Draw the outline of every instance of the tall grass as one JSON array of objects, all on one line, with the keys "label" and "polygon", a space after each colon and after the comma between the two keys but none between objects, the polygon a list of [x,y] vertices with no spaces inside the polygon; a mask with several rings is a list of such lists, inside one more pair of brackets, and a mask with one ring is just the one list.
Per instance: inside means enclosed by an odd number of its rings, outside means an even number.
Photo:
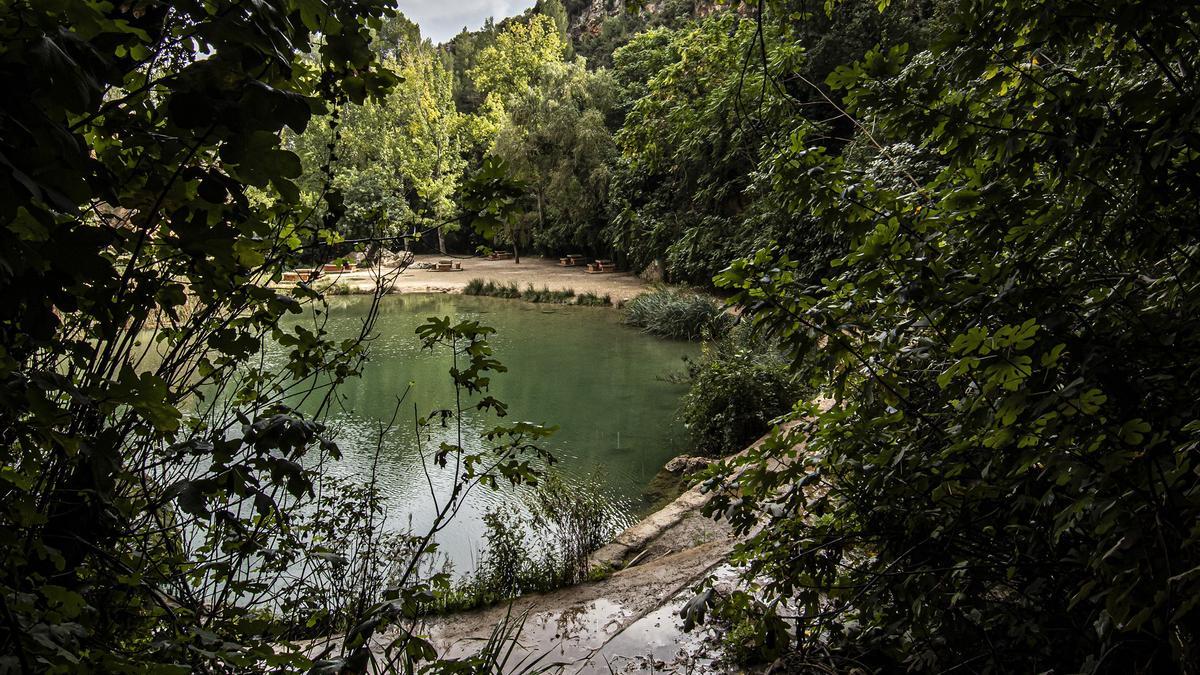
[{"label": "tall grass", "polygon": [[463,291],[465,295],[497,297],[502,298],[515,299],[521,297],[521,291],[518,285],[514,281],[507,284],[498,283],[491,281],[485,281],[481,279],[472,279],[467,284]]},{"label": "tall grass", "polygon": [[612,304],[611,298],[608,294],[600,295],[590,292],[578,294],[572,289],[552,290],[545,286],[538,290],[530,283],[523,291],[516,282],[500,283],[478,279],[473,279],[468,282],[463,291],[465,295],[494,297],[510,299],[521,299],[529,302],[549,304],[575,304],[589,306],[607,306]]},{"label": "tall grass", "polygon": [[575,295],[574,291],[570,289],[562,290],[550,290],[547,286],[540,289],[535,289],[531,283],[521,295],[521,299],[535,303],[560,304],[570,304],[573,302]]},{"label": "tall grass", "polygon": [[548,591],[589,580],[588,558],[613,536],[618,527],[606,507],[607,501],[592,482],[569,484],[550,473],[527,498],[525,511],[501,507],[489,511],[484,515],[486,547],[475,571],[442,597],[439,609],[445,612],[462,611],[499,603],[528,593]]},{"label": "tall grass", "polygon": [[578,293],[575,297],[575,304],[585,306],[609,306],[613,304],[610,294],[599,295],[591,292]]},{"label": "tall grass", "polygon": [[623,321],[627,324],[639,327],[645,332],[676,339],[699,340],[706,336],[722,336],[733,326],[733,317],[726,313],[717,299],[700,293],[663,288],[633,298],[625,304]]}]

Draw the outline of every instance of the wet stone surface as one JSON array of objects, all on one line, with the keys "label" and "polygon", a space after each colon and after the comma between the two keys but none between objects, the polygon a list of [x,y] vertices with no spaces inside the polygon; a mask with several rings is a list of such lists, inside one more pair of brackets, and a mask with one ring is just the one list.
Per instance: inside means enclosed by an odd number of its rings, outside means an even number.
[{"label": "wet stone surface", "polygon": [[[691,595],[691,588],[722,562],[733,542],[721,539],[615,573],[608,579],[514,600],[510,616],[525,616],[525,623],[509,666],[514,672],[535,661],[539,667],[556,666],[564,673],[713,672],[714,636],[709,628],[684,634],[678,612]],[[426,629],[438,651],[449,658],[459,657],[475,652],[510,611],[504,606],[436,619]]]}]

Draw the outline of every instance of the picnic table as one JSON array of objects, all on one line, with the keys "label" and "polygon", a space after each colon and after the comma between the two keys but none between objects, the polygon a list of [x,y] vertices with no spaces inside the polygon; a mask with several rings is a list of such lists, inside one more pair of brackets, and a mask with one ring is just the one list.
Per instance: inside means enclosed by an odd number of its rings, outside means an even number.
[{"label": "picnic table", "polygon": [[611,273],[617,271],[617,266],[612,260],[602,259],[597,259],[595,262],[587,265],[587,273]]}]

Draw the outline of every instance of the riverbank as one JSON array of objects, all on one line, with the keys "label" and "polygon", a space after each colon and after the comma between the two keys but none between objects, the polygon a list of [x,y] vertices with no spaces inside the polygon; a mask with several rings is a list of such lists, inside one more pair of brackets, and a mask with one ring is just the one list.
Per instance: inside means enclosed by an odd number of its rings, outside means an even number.
[{"label": "riverbank", "polygon": [[591,557],[594,566],[614,569],[606,578],[545,593],[523,596],[506,605],[430,619],[424,631],[440,654],[453,659],[471,654],[507,616],[524,617],[524,626],[513,652],[512,663],[540,660],[541,665],[556,664],[562,673],[597,673],[687,670],[712,663],[719,647],[716,633],[708,629],[684,633],[677,611],[692,595],[691,587],[723,565],[737,540],[728,525],[705,518],[698,511],[710,498],[695,487],[661,510],[628,529]]},{"label": "riverbank", "polygon": [[[506,605],[432,618],[423,629],[441,655],[455,658],[472,653],[506,617],[524,617],[524,627],[514,649],[514,663],[523,661],[555,666],[563,673],[716,672],[722,668],[722,630],[709,624],[685,633],[679,612],[693,596],[693,589],[704,577],[713,576],[720,588],[728,585],[735,575],[727,560],[738,538],[726,522],[705,518],[700,511],[714,496],[697,485],[687,490],[664,507],[630,527],[590,557],[593,568],[613,570],[605,578],[545,593],[523,596]],[[703,460],[683,462],[685,475],[703,469]],[[765,436],[750,447],[766,442]]]},{"label": "riverbank", "polygon": [[[552,291],[572,290],[579,294],[590,293],[601,296],[608,295],[616,306],[649,290],[650,284],[632,273],[624,272],[588,274],[583,267],[561,267],[557,260],[527,257],[517,264],[510,260],[490,260],[482,258],[454,258],[461,266],[461,270],[441,272],[423,268],[447,257],[435,255],[417,255],[414,264],[399,275],[388,289],[389,293],[462,293],[468,282],[474,279],[501,284],[515,283],[523,289],[530,285],[538,289],[547,288]],[[376,284],[376,273],[368,270],[356,270],[344,273],[323,275],[320,283],[339,287],[348,293],[372,293]]]}]

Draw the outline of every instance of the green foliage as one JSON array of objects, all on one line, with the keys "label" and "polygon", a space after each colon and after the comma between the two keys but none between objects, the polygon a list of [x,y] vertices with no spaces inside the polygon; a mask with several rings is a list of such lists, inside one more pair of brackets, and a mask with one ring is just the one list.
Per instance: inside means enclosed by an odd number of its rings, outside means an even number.
[{"label": "green foliage", "polygon": [[566,45],[554,19],[540,14],[535,14],[527,20],[510,22],[496,37],[495,42],[479,52],[475,66],[468,74],[476,87],[488,97],[495,97],[503,103],[525,92],[533,83],[544,65],[560,61],[564,56]]},{"label": "green foliage", "polygon": [[764,643],[764,635],[756,623],[748,619],[741,619],[737,624],[733,626],[726,632],[721,641],[722,656],[733,664],[743,666],[766,663],[779,655],[779,650],[769,650]]},{"label": "green foliage", "polygon": [[706,342],[701,357],[688,367],[689,390],[681,402],[680,415],[688,432],[693,453],[717,457],[740,451],[769,431],[773,421],[791,411],[793,405],[801,396],[801,388],[776,343],[752,337],[744,324],[734,327],[728,334]]},{"label": "green foliage", "polygon": [[623,320],[627,324],[639,327],[645,332],[675,339],[698,340],[706,336],[723,336],[733,324],[733,317],[726,312],[719,301],[711,296],[700,293],[668,288],[660,288],[635,297],[624,304]]},{"label": "green foliage", "polygon": [[[1198,16],[1186,3],[1057,0],[1038,2],[953,2],[940,41],[927,50],[888,44],[828,77],[875,153],[839,156],[816,129],[798,129],[772,160],[774,190],[791,214],[847,229],[854,243],[817,284],[781,249],[767,249],[734,264],[720,277],[761,328],[779,337],[830,405],[800,408],[794,429],[731,467],[713,471],[713,489],[737,471],[737,495],[719,494],[710,506],[750,537],[733,556],[760,585],[762,602],[798,615],[800,654],[880,670],[1011,672],[1187,672],[1198,661],[1199,551],[1200,486],[1196,466],[1200,427],[1194,376],[1200,363],[1196,221]],[[917,174],[890,150],[904,145],[931,154],[939,170]]]},{"label": "green foliage", "polygon": [[[300,260],[303,249],[336,243],[336,233],[297,212],[300,160],[280,142],[285,128],[301,133],[329,103],[381,96],[396,79],[371,57],[369,28],[387,14],[385,2],[292,0],[249,14],[235,2],[123,3],[7,3],[0,11],[0,79],[18,95],[5,108],[0,185],[0,366],[3,502],[0,508],[0,598],[5,606],[3,667],[28,672],[143,672],[156,669],[239,670],[268,658],[282,669],[304,669],[306,657],[258,633],[255,605],[231,600],[254,594],[263,577],[242,572],[287,535],[277,525],[285,508],[312,496],[312,475],[300,463],[310,449],[337,456],[321,425],[284,404],[287,388],[320,372],[332,387],[357,373],[365,350],[361,339],[335,345],[321,334],[286,331],[279,321],[317,296],[308,286],[280,292],[266,285]],[[253,367],[265,339],[292,346],[282,377]],[[206,414],[190,414],[190,401],[235,400]],[[315,40],[318,26],[340,28]]]},{"label": "green foliage", "polygon": [[835,154],[856,131],[811,83],[822,82],[838,58],[857,59],[879,39],[890,36],[924,45],[925,2],[896,2],[881,15],[873,0],[830,3],[836,10],[833,19],[820,18],[801,3],[771,3],[762,21],[745,20],[735,12],[718,12],[691,25],[640,33],[613,54],[614,70],[623,98],[617,109],[625,116],[616,140],[622,156],[614,170],[610,223],[603,236],[636,270],[658,261],[669,281],[707,285],[732,260],[774,243],[802,265],[798,271],[816,279],[826,272],[828,261],[844,252],[848,243],[843,226],[816,218],[803,217],[788,204],[789,194],[774,185],[786,167],[774,166],[778,149],[788,145],[798,128],[821,137]]},{"label": "green foliage", "polygon": [[338,117],[314,125],[291,141],[304,164],[304,173],[299,181],[303,202],[321,211],[322,194],[330,185],[344,196],[344,213],[338,229],[349,237],[416,235],[425,229],[436,230],[441,242],[443,233],[457,229],[456,192],[466,167],[464,149],[471,141],[466,120],[455,110],[452,91],[453,79],[429,44],[421,40],[417,27],[399,15],[384,23],[373,44],[387,66],[399,77],[399,84],[380,100],[341,107]]},{"label": "green foliage", "polygon": [[585,581],[590,582],[598,582],[610,578],[614,571],[612,566],[606,563],[593,566],[589,569],[586,576]]},{"label": "green foliage", "polygon": [[513,244],[517,263],[519,259],[518,243],[528,240],[528,233],[518,218],[525,185],[513,176],[508,166],[501,158],[487,157],[475,173],[464,182],[460,195],[463,210],[474,231],[486,240],[497,241],[506,241]]},{"label": "green foliage", "polygon": [[464,30],[439,48],[443,55],[443,63],[454,76],[454,93],[456,109],[465,114],[475,114],[483,105],[486,94],[478,89],[468,73],[475,67],[479,54],[494,43],[498,30],[494,20],[489,17],[478,31]]},{"label": "green foliage", "polygon": [[[616,137],[623,159],[615,186],[614,222],[607,232],[614,246],[630,258],[635,269],[660,259],[670,280],[705,284],[735,256],[769,243],[770,232],[761,226],[744,226],[758,151],[766,128],[772,133],[785,123],[780,119],[780,97],[757,72],[742,78],[745,46],[754,38],[755,26],[726,12],[675,32],[653,31],[639,36],[613,56],[618,74],[634,78],[621,83],[627,93],[641,97],[628,103],[624,125]],[[776,70],[786,68],[791,57],[781,52]],[[757,119],[743,119],[750,113]]]},{"label": "green foliage", "polygon": [[[17,95],[4,107],[0,179],[0,606],[0,671],[61,673],[234,672],[328,673],[426,667],[437,657],[428,642],[413,636],[413,617],[432,600],[440,582],[419,572],[433,536],[472,486],[534,481],[547,456],[534,445],[547,431],[528,422],[488,429],[483,454],[442,445],[434,459],[463,467],[430,532],[416,537],[379,535],[380,505],[375,487],[321,483],[320,470],[341,456],[322,421],[340,384],[363,371],[375,308],[357,336],[334,340],[324,328],[325,306],[313,282],[278,289],[272,283],[308,259],[332,260],[349,254],[339,230],[348,204],[330,172],[311,199],[301,193],[302,163],[290,142],[338,110],[384,100],[398,79],[373,56],[372,43],[392,11],[383,0],[270,0],[253,4],[219,0],[166,2],[16,2],[0,7],[0,79]],[[483,327],[438,320],[421,329],[427,346],[451,350],[455,387],[478,394],[497,370]],[[366,646],[395,625],[385,657]],[[418,422],[418,429],[457,418],[457,409]],[[340,631],[320,648],[292,641]],[[476,407],[502,413],[502,404],[485,396]],[[282,358],[263,363],[269,342]]]},{"label": "green foliage", "polygon": [[320,290],[325,295],[335,296],[342,295],[349,295],[353,293],[353,289],[348,284],[338,283],[333,283]]},{"label": "green foliage", "polygon": [[[627,44],[637,35],[661,27],[676,29],[681,27],[696,16],[699,6],[691,0],[667,0],[655,4],[652,11],[635,11],[633,3],[625,2],[625,9],[606,16],[598,25],[598,29],[583,30],[577,41],[576,52],[586,59],[591,68],[613,68],[613,53]],[[648,81],[650,77],[643,77],[640,81]]]},{"label": "green foliage", "polygon": [[619,525],[612,516],[609,506],[609,498],[597,488],[598,481],[590,480],[569,483],[554,473],[549,473],[540,482],[529,499],[530,524],[543,540],[557,571],[557,577],[562,584],[582,582],[589,574],[588,558],[620,530]]},{"label": "green foliage", "polygon": [[506,113],[491,152],[504,159],[516,177],[527,186],[528,209],[521,217],[536,247],[551,254],[569,250],[599,250],[604,246],[599,236],[607,215],[607,198],[611,162],[615,155],[615,147],[605,121],[614,101],[614,82],[607,74],[588,71],[581,60],[568,63],[547,63],[542,66],[533,85],[505,100]]}]

